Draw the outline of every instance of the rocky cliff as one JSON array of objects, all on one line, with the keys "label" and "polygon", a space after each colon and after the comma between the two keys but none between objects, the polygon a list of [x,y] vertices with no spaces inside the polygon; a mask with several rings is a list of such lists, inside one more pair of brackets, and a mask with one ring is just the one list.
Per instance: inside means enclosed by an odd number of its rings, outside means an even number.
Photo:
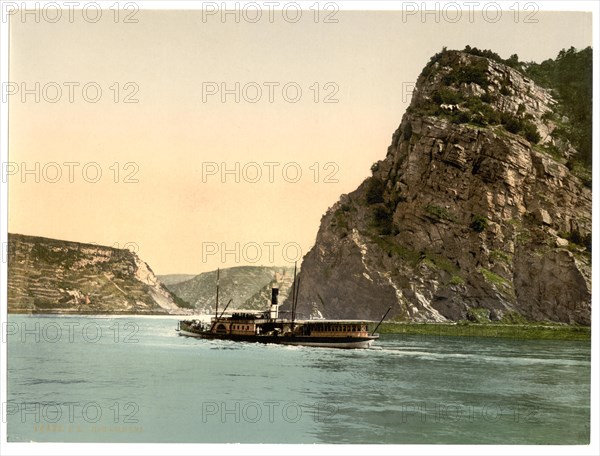
[{"label": "rocky cliff", "polygon": [[162,314],[181,313],[182,309],[174,302],[177,298],[160,283],[149,266],[130,250],[15,234],[8,234],[8,311],[16,313],[79,313],[96,314],[115,313],[138,314]]},{"label": "rocky cliff", "polygon": [[353,192],[343,196],[323,216],[314,246],[303,259],[298,311],[306,315],[319,310],[325,317],[377,319],[392,305],[391,318],[410,321],[443,321],[470,318],[475,312],[493,320],[530,320],[590,324],[591,300],[591,189],[565,165],[576,152],[571,145],[554,133],[569,120],[557,115],[552,94],[504,63],[465,52],[444,51],[433,57],[418,79],[412,101],[392,139],[385,158],[372,166],[372,175]]}]

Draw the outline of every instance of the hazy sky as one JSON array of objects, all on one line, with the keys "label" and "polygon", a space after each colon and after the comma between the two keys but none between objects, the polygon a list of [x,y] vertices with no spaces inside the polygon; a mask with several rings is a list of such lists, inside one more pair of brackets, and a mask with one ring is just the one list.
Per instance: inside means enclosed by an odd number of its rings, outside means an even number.
[{"label": "hazy sky", "polygon": [[[10,38],[10,77],[14,94],[10,96],[9,153],[10,168],[9,193],[9,232],[110,245],[132,244],[157,273],[193,273],[241,264],[270,264],[269,251],[275,252],[274,264],[296,257],[295,244],[306,253],[314,242],[322,214],[343,194],[354,190],[370,173],[371,163],[383,158],[408,103],[406,87],[413,83],[430,57],[444,46],[461,49],[466,45],[492,49],[505,58],[516,52],[522,60],[540,61],[555,56],[561,48],[591,46],[591,14],[581,13],[536,13],[537,23],[526,23],[523,11],[516,22],[513,13],[505,12],[495,24],[485,20],[481,13],[475,13],[471,24],[466,12],[457,24],[417,15],[403,19],[401,12],[337,12],[337,23],[315,22],[311,12],[305,10],[299,22],[289,23],[277,11],[271,24],[266,16],[256,23],[215,15],[204,19],[199,11],[140,11],[134,16],[138,23],[123,23],[124,11],[116,24],[108,10],[97,23],[86,22],[76,11],[71,24],[67,15],[57,22],[12,19]],[[235,92],[235,82],[240,83],[238,104],[233,93],[220,100],[221,82]],[[239,184],[234,173],[221,176],[223,162],[232,171],[239,162]],[[235,251],[238,242],[240,259],[229,253],[223,263],[220,249]],[[326,95],[339,102],[324,104]],[[294,183],[297,169],[301,169],[302,177]],[[257,167],[263,175],[255,184]],[[23,88],[32,91],[22,100]],[[127,96],[139,103],[124,103]],[[94,184],[98,168],[103,174]],[[274,100],[269,102],[269,86]]]}]

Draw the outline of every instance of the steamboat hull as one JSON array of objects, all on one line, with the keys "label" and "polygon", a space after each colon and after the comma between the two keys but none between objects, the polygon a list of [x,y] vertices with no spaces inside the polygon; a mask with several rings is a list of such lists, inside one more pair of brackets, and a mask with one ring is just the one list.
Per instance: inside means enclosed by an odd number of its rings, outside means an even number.
[{"label": "steamboat hull", "polygon": [[227,340],[238,342],[289,345],[321,347],[349,349],[364,349],[369,348],[378,337],[377,335],[362,337],[327,337],[313,336],[291,335],[282,335],[278,336],[270,335],[253,335],[231,334],[222,334],[211,332],[195,332],[192,330],[187,330],[182,327],[178,333],[182,336],[193,337],[206,339]]}]

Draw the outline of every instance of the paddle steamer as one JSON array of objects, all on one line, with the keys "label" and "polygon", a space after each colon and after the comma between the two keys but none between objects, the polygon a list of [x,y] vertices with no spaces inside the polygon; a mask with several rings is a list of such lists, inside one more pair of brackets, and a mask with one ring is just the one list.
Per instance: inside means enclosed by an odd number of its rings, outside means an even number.
[{"label": "paddle steamer", "polygon": [[296,320],[297,288],[298,282],[294,279],[291,319],[279,318],[278,289],[275,285],[272,289],[271,302],[268,311],[236,311],[228,315],[224,315],[231,301],[231,299],[219,316],[218,311],[218,278],[215,316],[209,322],[198,319],[190,319],[180,321],[177,329],[180,335],[208,339],[217,339],[244,342],[340,348],[369,348],[380,336],[375,332],[387,315],[388,311],[379,322],[373,331],[369,332],[369,325],[376,322],[361,320]]}]

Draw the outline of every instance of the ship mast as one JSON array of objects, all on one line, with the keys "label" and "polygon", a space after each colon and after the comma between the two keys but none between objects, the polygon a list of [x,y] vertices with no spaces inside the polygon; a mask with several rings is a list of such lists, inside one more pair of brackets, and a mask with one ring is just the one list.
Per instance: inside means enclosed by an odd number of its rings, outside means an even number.
[{"label": "ship mast", "polygon": [[219,277],[220,271],[218,267],[217,272],[216,291],[216,302],[215,315],[215,319],[219,320],[218,319],[218,315],[219,297]]},{"label": "ship mast", "polygon": [[295,263],[294,272],[293,291],[292,295],[291,328],[293,332],[295,325],[296,311],[296,307],[298,295],[299,281],[299,277],[297,281],[296,278],[297,263]]},{"label": "ship mast", "polygon": [[392,308],[392,306],[390,306],[385,313],[375,328],[371,333],[371,335],[374,335],[376,331],[379,327],[388,314]]},{"label": "ship mast", "polygon": [[210,333],[211,331],[212,333],[213,329],[221,318],[231,303],[232,301],[232,299],[231,298],[221,313],[215,320],[212,325],[210,329]]}]

